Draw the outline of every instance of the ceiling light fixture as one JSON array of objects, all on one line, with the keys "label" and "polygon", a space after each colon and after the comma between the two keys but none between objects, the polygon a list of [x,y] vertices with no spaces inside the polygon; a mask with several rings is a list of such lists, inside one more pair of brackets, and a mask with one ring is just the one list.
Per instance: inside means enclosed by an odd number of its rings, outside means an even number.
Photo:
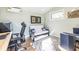
[{"label": "ceiling light fixture", "polygon": [[8,10],[9,12],[13,12],[18,13],[22,11],[21,8],[17,7],[9,7]]}]

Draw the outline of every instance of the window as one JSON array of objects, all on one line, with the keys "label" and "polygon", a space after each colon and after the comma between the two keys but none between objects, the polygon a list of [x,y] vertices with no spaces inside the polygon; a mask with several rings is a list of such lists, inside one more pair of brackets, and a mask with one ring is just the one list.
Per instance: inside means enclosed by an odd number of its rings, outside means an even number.
[{"label": "window", "polygon": [[59,19],[64,18],[64,12],[57,12],[53,14],[52,12],[52,20],[57,19],[61,18]]}]

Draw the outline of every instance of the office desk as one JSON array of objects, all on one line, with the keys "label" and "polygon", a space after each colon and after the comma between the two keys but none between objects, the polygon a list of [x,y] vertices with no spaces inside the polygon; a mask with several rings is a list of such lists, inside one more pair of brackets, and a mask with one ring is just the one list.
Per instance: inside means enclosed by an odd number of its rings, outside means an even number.
[{"label": "office desk", "polygon": [[8,32],[4,33],[0,33],[0,35],[4,35],[8,33],[9,33],[5,38],[5,39],[0,40],[0,51],[7,51],[8,45],[10,41],[12,32]]}]

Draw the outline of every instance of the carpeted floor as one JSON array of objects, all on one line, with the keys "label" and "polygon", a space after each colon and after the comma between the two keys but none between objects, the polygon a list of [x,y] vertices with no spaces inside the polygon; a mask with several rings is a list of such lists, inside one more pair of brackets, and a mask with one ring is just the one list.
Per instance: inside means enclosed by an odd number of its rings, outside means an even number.
[{"label": "carpeted floor", "polygon": [[43,38],[35,42],[34,45],[38,52],[39,51],[60,51],[60,49],[58,47],[59,42],[59,38],[50,36]]},{"label": "carpeted floor", "polygon": [[[27,40],[23,43],[21,48],[27,48],[22,51],[60,51],[58,47],[59,42],[59,38],[50,36],[47,37],[43,38],[37,41],[33,42],[33,45],[32,42],[31,38],[25,39]],[[7,50],[10,51],[10,49]],[[14,49],[11,50],[14,51]]]}]

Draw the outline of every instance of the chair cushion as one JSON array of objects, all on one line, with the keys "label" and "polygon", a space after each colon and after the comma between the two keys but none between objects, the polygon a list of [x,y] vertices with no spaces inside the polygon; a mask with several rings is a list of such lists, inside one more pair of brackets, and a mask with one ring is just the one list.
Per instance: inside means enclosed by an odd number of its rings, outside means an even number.
[{"label": "chair cushion", "polygon": [[37,41],[44,38],[48,36],[47,33],[46,35],[38,36],[34,38],[34,41]]},{"label": "chair cushion", "polygon": [[35,36],[38,35],[44,34],[49,32],[47,30],[41,31],[43,30],[39,31],[38,31],[34,33]]}]

